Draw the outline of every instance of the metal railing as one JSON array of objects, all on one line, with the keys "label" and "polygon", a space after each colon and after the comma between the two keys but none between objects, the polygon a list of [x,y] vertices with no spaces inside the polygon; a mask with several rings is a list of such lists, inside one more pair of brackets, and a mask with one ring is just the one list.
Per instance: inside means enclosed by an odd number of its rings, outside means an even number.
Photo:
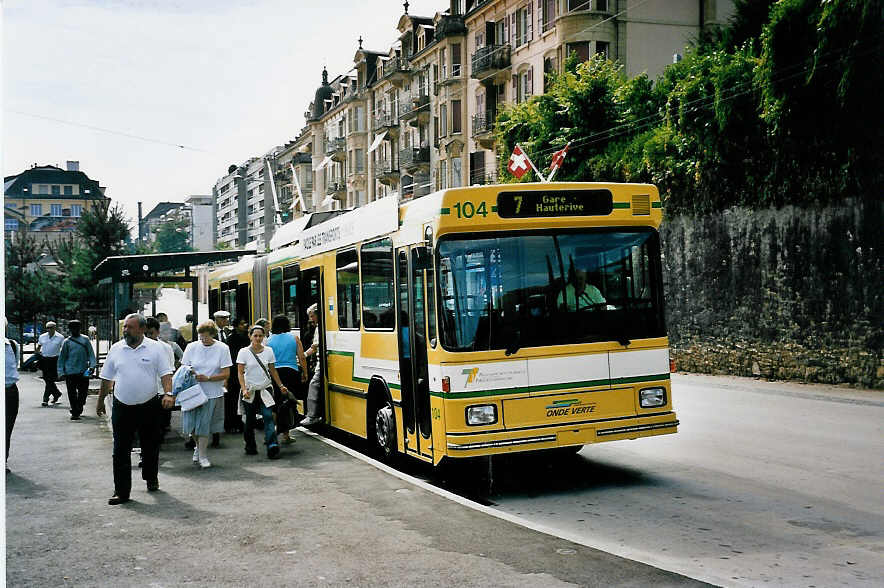
[{"label": "metal railing", "polygon": [[379,178],[391,175],[395,175],[399,173],[399,167],[390,160],[377,160],[374,169],[374,177]]},{"label": "metal railing", "polygon": [[498,176],[496,168],[481,168],[470,171],[470,185],[485,185],[497,183],[497,176]]},{"label": "metal railing", "polygon": [[386,78],[398,73],[410,73],[410,66],[406,58],[400,57],[393,57],[382,64],[382,78]]},{"label": "metal railing", "polygon": [[346,184],[341,181],[333,181],[328,183],[326,193],[329,194],[334,194],[346,191]]},{"label": "metal railing", "polygon": [[422,147],[420,148],[408,148],[400,150],[399,155],[400,169],[429,164],[430,158],[430,151],[429,147]]},{"label": "metal railing", "polygon": [[389,113],[379,113],[374,116],[374,129],[376,130],[384,128],[395,127],[399,125],[399,119],[398,115]]},{"label": "metal railing", "polygon": [[473,115],[472,120],[472,135],[474,136],[487,134],[492,132],[496,118],[496,110],[487,110],[484,112]]},{"label": "metal railing", "polygon": [[327,139],[326,144],[326,155],[331,155],[340,152],[345,151],[346,147],[346,140],[343,136],[331,139]]},{"label": "metal railing", "polygon": [[478,49],[473,53],[471,63],[471,71],[472,77],[477,78],[488,72],[496,71],[510,67],[511,61],[511,48],[509,44],[501,45],[489,45]]}]

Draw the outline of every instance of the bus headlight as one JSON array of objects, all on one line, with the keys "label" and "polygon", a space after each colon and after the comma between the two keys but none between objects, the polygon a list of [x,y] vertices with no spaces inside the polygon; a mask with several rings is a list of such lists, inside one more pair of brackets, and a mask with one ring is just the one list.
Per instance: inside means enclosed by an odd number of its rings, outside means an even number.
[{"label": "bus headlight", "polygon": [[466,420],[467,424],[472,426],[493,424],[497,422],[497,409],[496,405],[478,405],[474,406],[471,406],[466,409]]},{"label": "bus headlight", "polygon": [[661,387],[654,387],[640,390],[639,395],[640,407],[644,408],[659,407],[666,404],[666,395],[665,388]]}]

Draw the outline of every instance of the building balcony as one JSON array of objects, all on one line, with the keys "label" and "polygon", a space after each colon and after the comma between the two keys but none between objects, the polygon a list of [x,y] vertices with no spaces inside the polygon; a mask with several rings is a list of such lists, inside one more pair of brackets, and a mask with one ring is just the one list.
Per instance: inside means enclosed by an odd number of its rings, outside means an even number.
[{"label": "building balcony", "polygon": [[390,186],[394,186],[398,184],[400,171],[398,165],[389,160],[380,160],[375,164],[374,171],[374,178],[383,184]]},{"label": "building balcony", "polygon": [[473,115],[472,120],[472,136],[484,149],[490,149],[494,142],[493,130],[496,117],[496,110],[487,110],[483,112]]},{"label": "building balcony", "polygon": [[373,128],[376,133],[387,131],[389,135],[394,138],[398,136],[399,130],[399,118],[397,114],[387,113],[383,112],[375,115],[373,119]]},{"label": "building balcony", "polygon": [[400,150],[399,155],[400,170],[410,173],[415,170],[422,168],[429,168],[430,158],[430,151],[429,147],[423,147],[419,148],[409,148]]},{"label": "building balcony", "polygon": [[484,84],[495,84],[503,82],[509,71],[511,64],[511,48],[509,44],[501,45],[489,45],[478,49],[472,56],[471,65],[471,74],[472,78],[477,79]]},{"label": "building balcony", "polygon": [[481,169],[470,170],[470,186],[481,185],[488,185],[497,183],[498,176],[496,168],[479,168]]},{"label": "building balcony", "polygon": [[438,82],[440,86],[445,86],[460,82],[463,80],[463,68],[462,64],[454,64],[449,67],[448,66],[441,68]]},{"label": "building balcony", "polygon": [[430,112],[429,107],[430,100],[428,94],[424,92],[420,92],[412,95],[406,95],[400,103],[400,118],[403,122],[407,122],[412,126],[416,127],[429,121]]},{"label": "building balcony", "polygon": [[334,161],[344,161],[346,158],[346,139],[343,137],[337,137],[339,138],[327,139],[326,144],[326,155],[331,156]]},{"label": "building balcony", "polygon": [[346,186],[345,182],[339,180],[328,182],[326,194],[331,196],[337,200],[343,200],[346,196]]},{"label": "building balcony", "polygon": [[389,81],[400,88],[410,76],[410,66],[406,58],[400,57],[395,57],[383,62],[381,70],[381,79]]}]

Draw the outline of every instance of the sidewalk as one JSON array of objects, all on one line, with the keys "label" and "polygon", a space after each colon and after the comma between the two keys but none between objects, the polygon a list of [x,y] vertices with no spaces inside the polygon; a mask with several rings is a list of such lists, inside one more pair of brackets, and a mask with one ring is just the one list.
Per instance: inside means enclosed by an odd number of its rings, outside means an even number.
[{"label": "sidewalk", "polygon": [[209,451],[213,467],[204,471],[191,465],[191,453],[177,437],[170,436],[160,455],[160,492],[147,494],[138,469],[133,467],[132,503],[111,507],[106,502],[112,493],[111,434],[95,415],[95,396],[90,396],[82,421],[70,421],[66,396],[58,407],[40,408],[43,382],[28,372],[20,380],[21,405],[12,440],[6,487],[6,581],[8,585],[73,586],[516,586],[629,586],[702,585],[693,580],[545,535],[475,511],[397,479],[314,438],[300,434],[278,461],[244,455],[240,436],[223,435],[222,448]]}]

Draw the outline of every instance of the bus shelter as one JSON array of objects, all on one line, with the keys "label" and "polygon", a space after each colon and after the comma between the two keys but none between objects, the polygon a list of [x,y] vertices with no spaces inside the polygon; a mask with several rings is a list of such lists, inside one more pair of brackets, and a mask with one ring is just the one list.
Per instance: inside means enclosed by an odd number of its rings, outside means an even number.
[{"label": "bus shelter", "polygon": [[[160,286],[165,284],[191,288],[192,293],[193,341],[197,336],[196,326],[201,322],[198,315],[199,295],[199,277],[191,271],[192,267],[235,260],[245,255],[255,255],[255,249],[239,249],[201,252],[189,252],[117,256],[107,257],[93,269],[104,299],[102,316],[99,320],[99,341],[106,339],[108,346],[120,338],[118,322],[127,311],[138,311],[132,308],[136,286],[141,287],[149,285]],[[107,353],[101,354],[100,343],[98,357],[102,357]]]}]

